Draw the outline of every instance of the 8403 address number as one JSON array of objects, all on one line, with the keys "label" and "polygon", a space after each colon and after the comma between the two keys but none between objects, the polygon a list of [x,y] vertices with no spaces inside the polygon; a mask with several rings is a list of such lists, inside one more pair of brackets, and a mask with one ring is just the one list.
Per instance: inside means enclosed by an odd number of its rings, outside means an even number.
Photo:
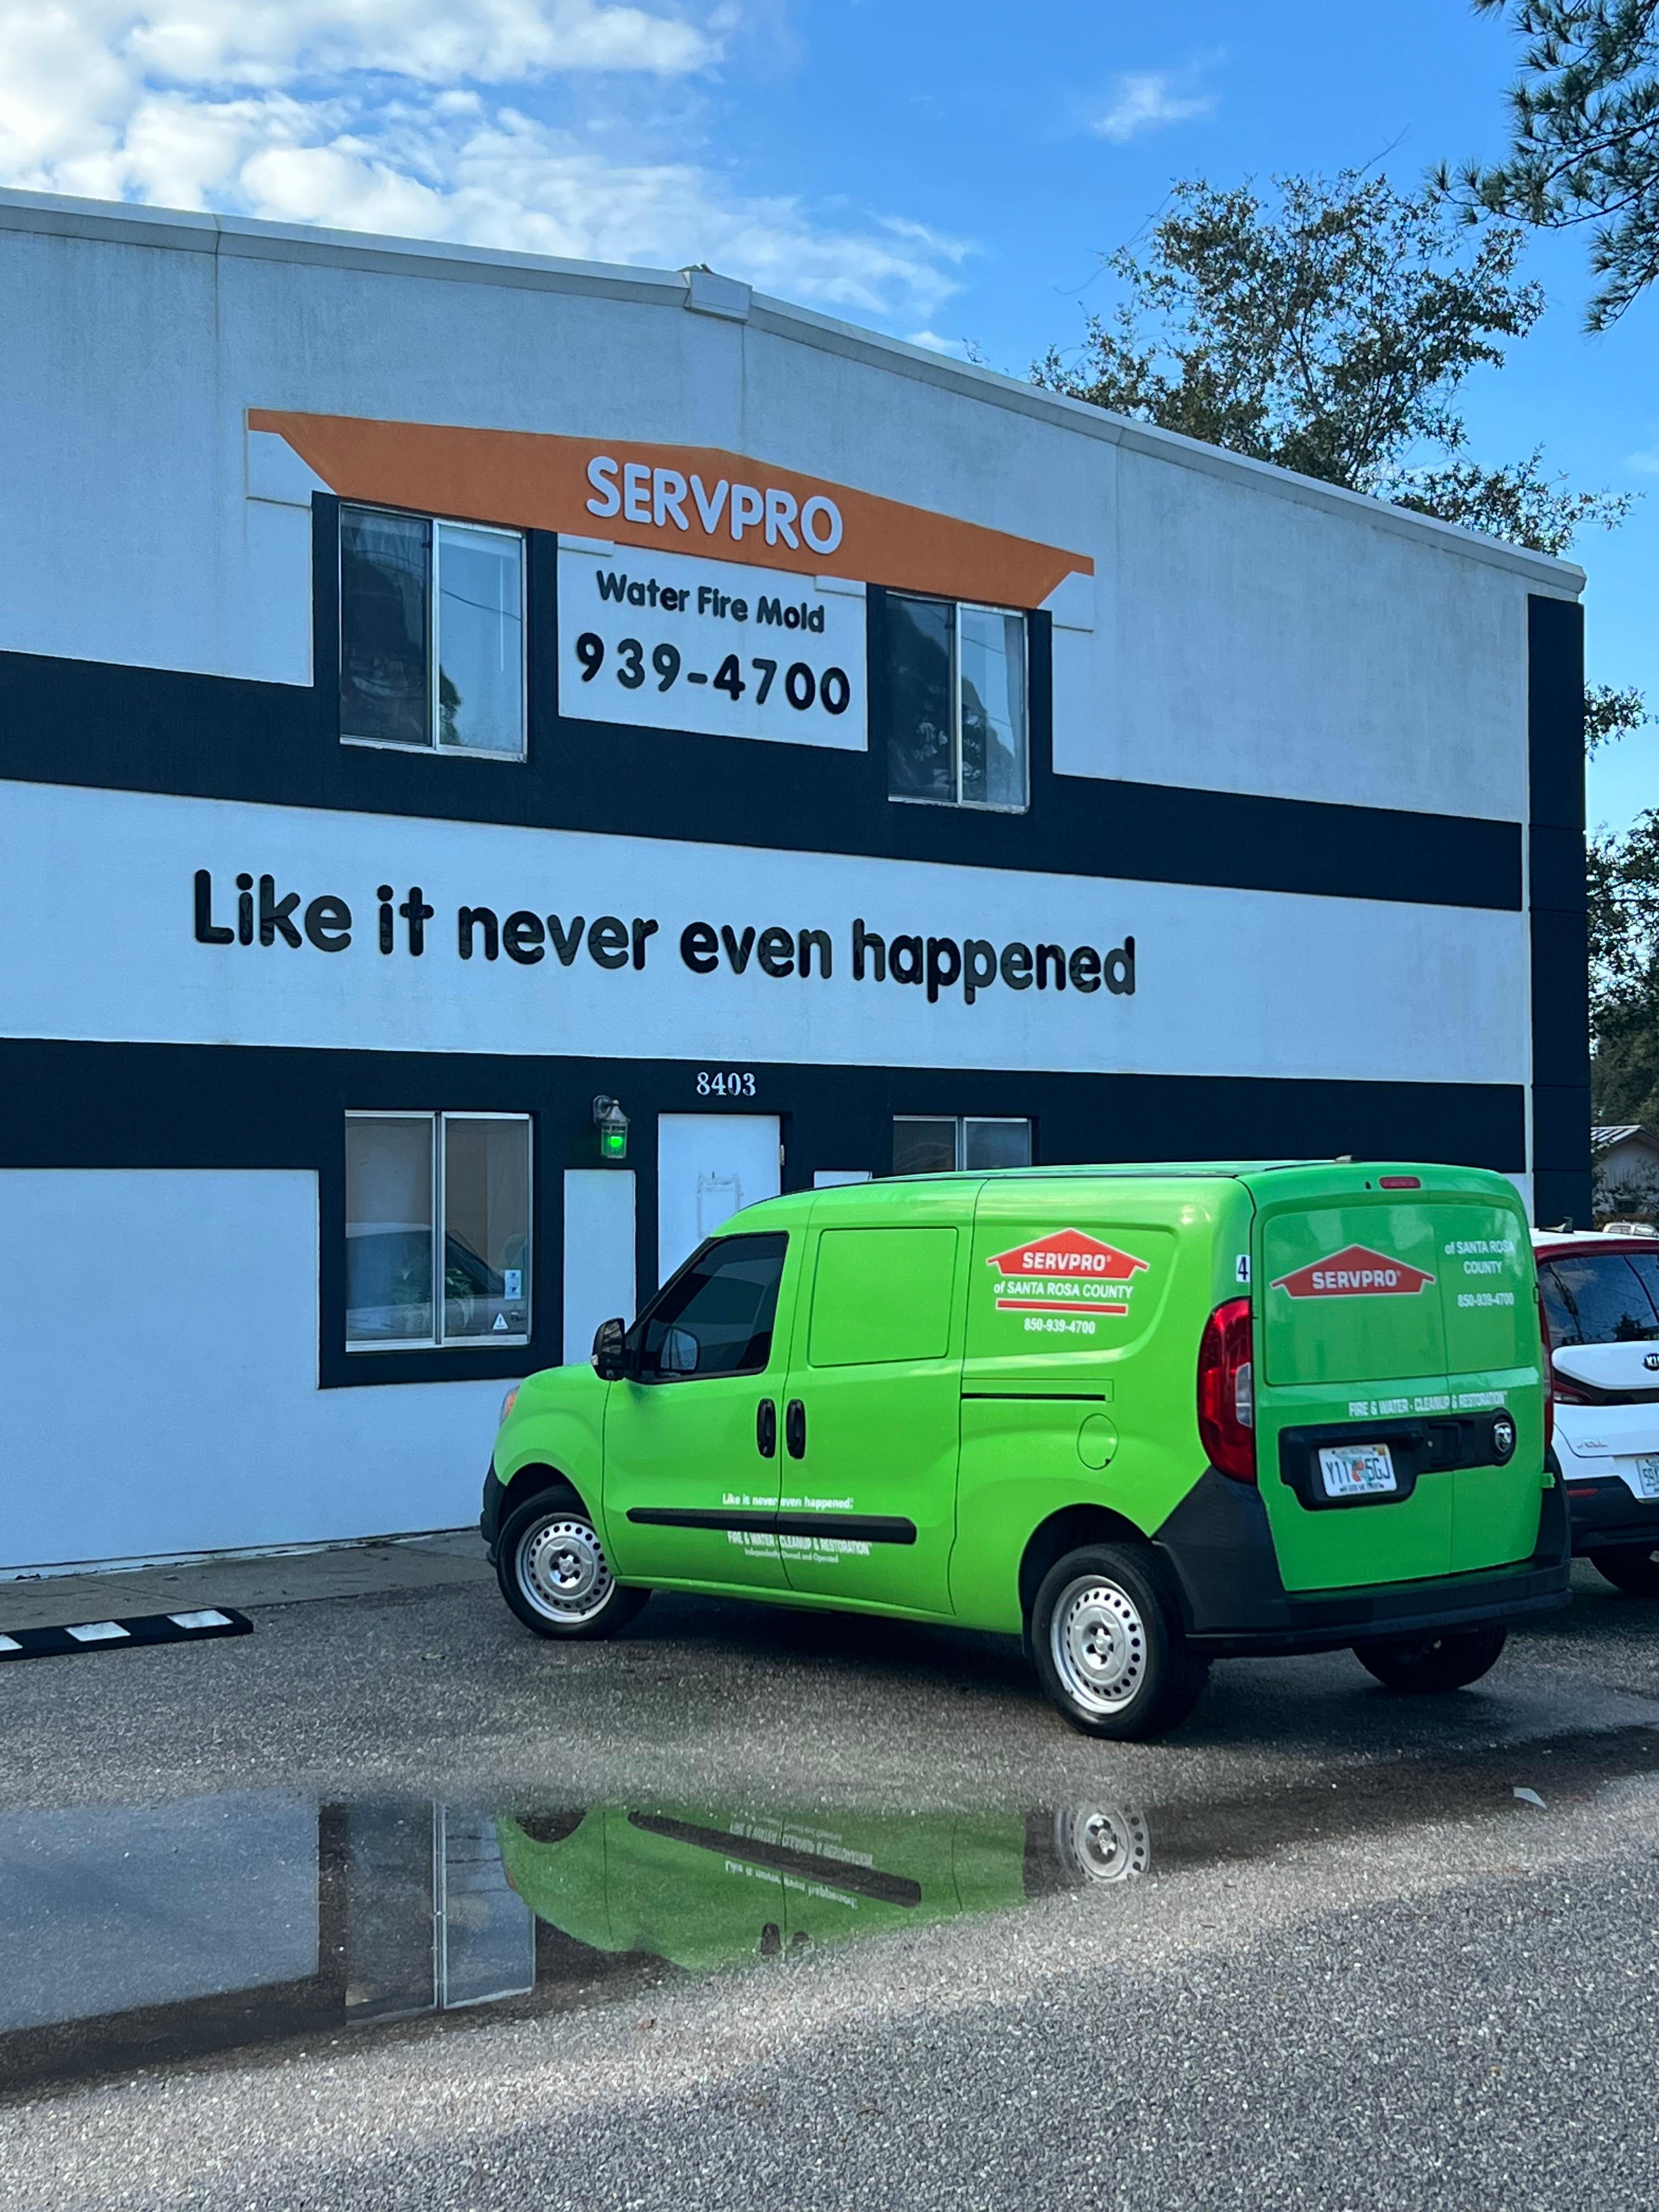
[{"label": "8403 address number", "polygon": [[698,1072],[696,1086],[697,1097],[753,1097],[757,1095],[757,1079],[752,1072],[732,1070],[711,1072],[706,1070]]}]

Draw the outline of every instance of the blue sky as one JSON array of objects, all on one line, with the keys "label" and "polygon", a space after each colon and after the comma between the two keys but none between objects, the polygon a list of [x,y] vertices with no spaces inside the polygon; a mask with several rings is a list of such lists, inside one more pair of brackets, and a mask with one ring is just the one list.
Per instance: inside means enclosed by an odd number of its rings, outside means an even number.
[{"label": "blue sky", "polygon": [[[1085,308],[1111,302],[1099,257],[1140,233],[1174,180],[1376,164],[1407,187],[1437,158],[1498,151],[1516,49],[1509,33],[1458,0],[1261,0],[1249,10],[1213,0],[1167,0],[1163,8],[973,0],[0,0],[0,183],[668,265],[702,259],[782,295],[1022,373],[1048,344],[1076,342]],[[1591,676],[1659,691],[1659,299],[1646,298],[1605,337],[1583,336],[1583,240],[1540,239],[1528,257],[1551,299],[1547,315],[1502,372],[1483,372],[1466,390],[1473,453],[1496,461],[1544,444],[1547,461],[1578,484],[1646,493],[1621,531],[1585,538]],[[1591,768],[1591,815],[1617,826],[1659,798],[1659,729],[1631,738]]]}]

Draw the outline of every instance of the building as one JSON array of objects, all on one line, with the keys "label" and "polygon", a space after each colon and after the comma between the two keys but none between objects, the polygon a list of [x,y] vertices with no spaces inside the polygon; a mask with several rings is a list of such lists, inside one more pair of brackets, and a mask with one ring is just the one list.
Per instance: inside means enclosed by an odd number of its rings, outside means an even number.
[{"label": "building", "polygon": [[163,1555],[458,1524],[473,1513],[503,1383],[586,1345],[739,1203],[817,1181],[958,1164],[1304,1153],[1439,1157],[1511,1173],[1548,1220],[1590,1212],[1583,935],[1580,572],[763,298],[710,271],[650,272],[10,193],[0,195],[7,525],[0,543],[0,1226],[7,1387],[0,1395],[0,1566]]},{"label": "building", "polygon": [[1651,1216],[1659,1207],[1659,1132],[1642,1125],[1597,1125],[1591,1129],[1591,1145],[1596,1217]]}]

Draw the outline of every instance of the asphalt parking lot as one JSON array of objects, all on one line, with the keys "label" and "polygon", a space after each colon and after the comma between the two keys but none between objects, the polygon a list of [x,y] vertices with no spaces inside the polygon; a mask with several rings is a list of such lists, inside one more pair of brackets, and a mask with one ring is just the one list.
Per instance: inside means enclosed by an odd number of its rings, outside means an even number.
[{"label": "asphalt parking lot", "polygon": [[1451,1698],[1400,1700],[1346,1657],[1220,1665],[1193,1720],[1162,1745],[1103,1747],[1068,1732],[1003,1644],[898,1626],[660,1598],[613,1644],[556,1649],[526,1636],[461,1554],[408,1586],[248,1605],[251,1637],[9,1666],[0,1681],[0,2163],[7,2208],[457,2206],[1650,2206],[1655,2199],[1659,1608],[1609,1592],[1583,1567],[1572,1613],[1516,1638],[1492,1677]]}]

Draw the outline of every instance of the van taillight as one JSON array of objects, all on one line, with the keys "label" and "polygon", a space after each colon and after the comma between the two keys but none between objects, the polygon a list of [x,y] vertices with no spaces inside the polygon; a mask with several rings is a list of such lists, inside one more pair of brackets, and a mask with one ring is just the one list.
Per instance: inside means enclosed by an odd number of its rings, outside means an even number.
[{"label": "van taillight", "polygon": [[1230,1299],[1214,1310],[1206,1323],[1200,1346],[1197,1372],[1197,1414],[1200,1437],[1210,1462],[1219,1472],[1240,1481],[1254,1483],[1257,1480],[1255,1425],[1252,1324],[1249,1297]]},{"label": "van taillight", "polygon": [[[1544,1446],[1547,1454],[1553,1443],[1556,1388],[1547,1321],[1540,1291],[1536,1292],[1541,1352],[1543,1402]],[[1562,1395],[1572,1397],[1576,1402],[1584,1402],[1580,1394],[1565,1389]]]}]

